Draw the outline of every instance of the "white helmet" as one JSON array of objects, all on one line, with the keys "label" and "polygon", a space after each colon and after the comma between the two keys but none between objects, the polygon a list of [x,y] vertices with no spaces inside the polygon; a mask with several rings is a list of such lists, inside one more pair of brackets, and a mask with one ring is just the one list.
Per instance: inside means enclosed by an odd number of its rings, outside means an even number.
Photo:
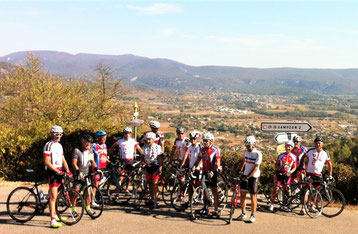
[{"label": "white helmet", "polygon": [[294,147],[294,142],[292,141],[289,141],[285,142],[285,145],[289,145],[293,147]]},{"label": "white helmet", "polygon": [[208,132],[204,134],[202,139],[205,140],[212,140],[213,142],[214,138],[214,137],[212,133]]},{"label": "white helmet", "polygon": [[190,133],[189,136],[191,138],[195,138],[196,139],[200,137],[201,135],[201,133],[197,131],[194,131]]},{"label": "white helmet", "polygon": [[293,139],[294,142],[302,142],[302,138],[301,137],[297,135],[297,137],[296,135]]},{"label": "white helmet", "polygon": [[254,136],[248,136],[244,141],[245,146],[254,146],[256,144],[256,140]]},{"label": "white helmet", "polygon": [[123,133],[132,133],[132,128],[128,127],[126,127],[123,129]]},{"label": "white helmet", "polygon": [[156,139],[156,134],[152,132],[147,132],[145,136],[146,139]]},{"label": "white helmet", "polygon": [[61,126],[56,125],[52,127],[51,126],[50,132],[53,133],[63,133],[63,130]]},{"label": "white helmet", "polygon": [[160,127],[160,123],[157,121],[150,121],[149,126],[150,124],[150,127],[159,129]]}]

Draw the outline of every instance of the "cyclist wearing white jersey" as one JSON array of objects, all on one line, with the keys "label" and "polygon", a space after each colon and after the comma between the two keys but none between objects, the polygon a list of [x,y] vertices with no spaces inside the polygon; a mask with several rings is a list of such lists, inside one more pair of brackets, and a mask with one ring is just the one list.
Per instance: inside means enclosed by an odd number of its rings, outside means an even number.
[{"label": "cyclist wearing white jersey", "polygon": [[51,219],[50,226],[54,228],[57,228],[61,226],[60,220],[57,215],[55,209],[55,204],[58,194],[58,189],[61,184],[62,176],[65,173],[62,171],[63,167],[70,176],[73,174],[70,173],[68,165],[65,159],[63,149],[61,143],[60,145],[60,140],[63,134],[63,130],[62,127],[56,125],[51,128],[50,132],[52,140],[46,143],[43,149],[44,161],[48,176],[48,180],[51,196],[50,195],[49,206]]},{"label": "cyclist wearing white jersey", "polygon": [[178,127],[176,131],[177,135],[177,138],[175,139],[173,147],[170,155],[169,162],[170,163],[172,162],[175,152],[178,151],[178,156],[179,164],[182,168],[184,165],[188,166],[187,157],[189,153],[189,146],[190,142],[188,138],[184,136],[185,132],[185,128],[181,127]]},{"label": "cyclist wearing white jersey", "polygon": [[260,171],[259,167],[262,162],[262,153],[256,149],[256,140],[254,136],[248,136],[244,142],[246,149],[244,152],[245,159],[240,171],[244,170],[242,178],[240,185],[240,198],[242,213],[237,219],[240,221],[244,220],[246,217],[246,193],[249,192],[251,199],[251,214],[249,222],[254,223],[256,219],[257,200],[258,180],[260,175]]}]

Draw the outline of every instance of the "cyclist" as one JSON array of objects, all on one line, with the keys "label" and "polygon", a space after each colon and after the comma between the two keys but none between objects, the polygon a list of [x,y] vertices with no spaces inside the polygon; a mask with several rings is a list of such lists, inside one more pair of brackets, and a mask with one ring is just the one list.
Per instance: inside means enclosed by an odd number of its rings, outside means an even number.
[{"label": "cyclist", "polygon": [[293,154],[291,152],[294,147],[294,143],[291,141],[289,141],[285,143],[285,150],[286,152],[279,155],[276,161],[275,165],[276,173],[274,177],[274,191],[271,195],[271,204],[269,208],[270,211],[273,211],[274,207],[274,202],[279,189],[279,186],[283,185],[285,189],[289,189],[289,187],[291,183],[291,174],[295,171],[297,166],[296,163],[296,156]]},{"label": "cyclist", "polygon": [[187,164],[187,156],[189,153],[189,146],[190,142],[188,138],[184,136],[185,132],[185,128],[181,127],[178,127],[176,131],[177,135],[177,138],[175,139],[173,147],[170,155],[169,162],[170,163],[172,162],[175,152],[178,150],[179,155],[178,160],[179,158],[180,167],[182,167]]},{"label": "cyclist", "polygon": [[139,141],[140,142],[144,142],[145,144],[146,134],[146,133],[151,132],[155,133],[156,134],[155,143],[161,146],[162,150],[163,153],[164,151],[164,133],[161,131],[159,131],[160,125],[161,124],[157,121],[150,121],[149,125],[151,129],[151,131],[145,132],[141,137]]},{"label": "cyclist", "polygon": [[[200,172],[202,168],[202,164],[198,165],[198,167],[195,167],[195,164],[201,151],[203,147],[199,140],[201,133],[197,131],[194,131],[189,134],[190,139],[189,152],[189,153],[185,155],[184,161],[188,159],[189,163],[189,168],[194,174],[194,179],[195,181],[199,181]],[[189,187],[189,201],[190,201],[192,197],[193,193],[193,187]],[[187,204],[183,204],[183,207],[187,208],[188,205],[189,207],[189,202]]]},{"label": "cyclist", "polygon": [[[333,167],[331,161],[330,155],[328,151],[323,150],[323,146],[324,144],[323,140],[321,136],[317,136],[314,140],[315,148],[308,150],[308,151],[304,156],[304,158],[301,163],[304,163],[306,157],[308,161],[306,167],[306,174],[314,181],[321,181],[322,175],[322,171],[325,164],[328,164],[329,179],[332,180]],[[303,215],[304,213],[303,209],[301,209],[300,214]]]},{"label": "cyclist", "polygon": [[[141,148],[136,140],[132,138],[132,128],[128,127],[125,127],[123,131],[123,138],[115,142],[108,151],[108,155],[112,153],[115,147],[119,147],[120,150],[122,170],[120,173],[121,175],[125,173],[125,172],[129,173],[133,168],[133,165],[134,155],[137,149],[141,155],[143,152]],[[120,177],[119,185],[120,184],[121,185],[123,181],[124,177]]]},{"label": "cyclist", "polygon": [[[220,216],[218,209],[219,202],[218,195],[217,185],[218,171],[221,170],[221,158],[220,151],[219,147],[218,147],[213,144],[214,140],[214,136],[209,131],[203,135],[203,142],[204,146],[198,156],[198,161],[194,164],[196,169],[201,162],[203,166],[203,172],[207,178],[211,178],[209,186],[211,187],[214,198],[214,211],[212,214],[212,218],[219,218]],[[209,213],[209,210],[206,210],[205,213]],[[205,201],[207,200],[205,197]]]},{"label": "cyclist", "polygon": [[[75,184],[75,189],[80,192],[81,187],[85,184],[84,177],[88,175],[90,164],[95,171],[97,171],[97,165],[94,160],[94,154],[92,148],[92,144],[94,140],[91,135],[84,135],[81,139],[81,146],[75,149],[72,154],[72,166],[75,171],[75,175],[76,175],[79,182]],[[89,197],[87,197],[88,199],[86,202],[86,207],[84,208],[90,212],[92,212],[90,208],[90,206],[93,204],[89,204]]]},{"label": "cyclist", "polygon": [[302,180],[304,176],[305,166],[304,164],[301,164],[301,161],[304,155],[307,151],[307,148],[301,145],[302,141],[302,138],[298,135],[293,138],[294,146],[293,150],[292,151],[293,154],[296,155],[296,160],[297,158],[296,165],[297,169],[296,170],[291,176],[293,181],[294,180],[297,182],[303,181]]},{"label": "cyclist", "polygon": [[[100,130],[95,133],[96,134],[97,142],[93,144],[92,148],[93,148],[95,162],[99,169],[101,170],[106,168],[108,162],[109,164],[109,158],[107,152],[107,147],[105,143],[106,142],[107,134],[104,130]],[[100,179],[102,179],[100,175],[98,174],[94,177],[95,185],[98,188]],[[97,208],[100,206],[94,202],[93,201],[92,206]]]},{"label": "cyclist", "polygon": [[63,172],[62,169],[64,168],[71,177],[73,175],[70,173],[68,165],[65,159],[62,145],[60,144],[60,140],[63,134],[63,130],[61,126],[54,125],[56,126],[51,127],[50,132],[52,139],[45,144],[43,151],[45,167],[47,171],[48,176],[48,180],[51,196],[50,195],[49,206],[51,219],[50,224],[51,228],[56,228],[61,227],[61,223],[59,223],[60,220],[56,213],[55,208],[55,204],[58,194],[58,189],[61,184]]},{"label": "cyclist", "polygon": [[149,185],[149,189],[152,201],[153,202],[151,202],[154,208],[158,207],[157,199],[158,201],[158,182],[162,171],[163,161],[163,157],[164,157],[161,146],[155,143],[156,138],[156,134],[152,132],[148,132],[145,136],[146,140],[146,144],[143,148],[143,152],[144,156],[143,159],[146,165],[145,167],[146,171],[146,178]]},{"label": "cyclist", "polygon": [[249,222],[254,223],[256,219],[257,200],[258,180],[260,175],[260,171],[259,167],[262,162],[262,153],[256,149],[256,140],[254,136],[249,136],[245,139],[244,143],[246,147],[244,154],[245,159],[240,171],[244,170],[242,178],[240,185],[240,197],[242,213],[237,219],[237,220],[241,221],[246,218],[246,193],[249,192],[251,199],[251,206],[252,210]]}]

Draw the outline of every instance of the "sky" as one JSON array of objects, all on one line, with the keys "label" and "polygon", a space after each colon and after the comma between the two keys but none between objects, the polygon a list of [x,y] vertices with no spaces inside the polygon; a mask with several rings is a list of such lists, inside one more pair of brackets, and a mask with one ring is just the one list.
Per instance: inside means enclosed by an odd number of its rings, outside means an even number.
[{"label": "sky", "polygon": [[358,1],[264,1],[204,1],[200,0],[192,1],[187,0],[167,1],[84,1],[80,0],[74,1],[14,1],[0,0],[0,57],[17,51],[40,50],[51,50],[72,53],[89,53],[119,55],[130,54],[152,58],[167,58],[193,66],[212,65],[267,68],[274,67],[322,68],[358,68]]}]

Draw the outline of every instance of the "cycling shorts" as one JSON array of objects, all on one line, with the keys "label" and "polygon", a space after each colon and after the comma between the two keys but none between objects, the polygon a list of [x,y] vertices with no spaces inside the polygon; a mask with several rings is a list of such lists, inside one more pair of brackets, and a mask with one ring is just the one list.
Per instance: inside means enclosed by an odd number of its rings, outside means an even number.
[{"label": "cycling shorts", "polygon": [[146,179],[149,180],[159,180],[160,176],[159,171],[159,166],[155,165],[147,166],[149,165],[145,166],[146,172]]},{"label": "cycling shorts", "polygon": [[258,178],[257,178],[252,177],[247,180],[241,180],[240,183],[240,191],[247,192],[249,192],[251,194],[257,194],[258,188]]},{"label": "cycling shorts", "polygon": [[121,173],[124,173],[126,171],[132,171],[133,169],[133,160],[131,161],[122,161],[122,168]]},{"label": "cycling shorts", "polygon": [[213,171],[214,174],[213,174],[212,178],[209,179],[208,174],[210,172],[206,172],[205,175],[206,179],[208,179],[207,183],[205,184],[209,187],[213,188],[217,188],[217,187],[218,172],[217,171]]},{"label": "cycling shorts", "polygon": [[280,176],[276,174],[274,177],[274,182],[275,186],[281,186],[286,185],[284,186],[289,187],[291,183],[292,179],[291,176],[287,177],[288,176]]},{"label": "cycling shorts", "polygon": [[62,176],[61,176],[50,170],[47,171],[48,177],[48,183],[50,188],[55,187],[59,187],[61,184],[62,180]]}]

